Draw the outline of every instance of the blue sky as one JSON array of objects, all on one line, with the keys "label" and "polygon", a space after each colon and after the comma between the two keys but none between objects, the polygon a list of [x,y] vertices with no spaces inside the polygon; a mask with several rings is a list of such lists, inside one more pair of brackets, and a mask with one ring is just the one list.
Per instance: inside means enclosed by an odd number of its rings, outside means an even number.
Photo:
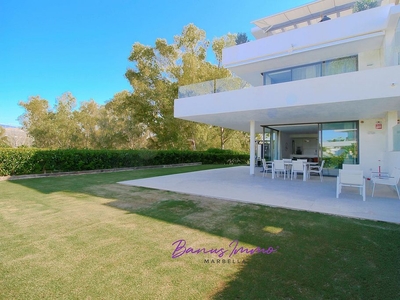
[{"label": "blue sky", "polygon": [[[102,105],[118,92],[132,89],[124,76],[126,69],[132,65],[128,60],[132,45],[136,42],[152,46],[157,38],[165,38],[171,44],[175,35],[180,35],[184,26],[191,23],[206,31],[208,40],[230,33],[246,32],[250,40],[254,39],[251,35],[251,21],[311,2],[303,0],[270,1],[262,0],[239,1],[217,0],[187,0],[159,1],[137,0],[71,0],[67,1],[41,0],[32,1],[26,0],[0,0],[0,124],[19,126],[18,117],[25,111],[18,105],[19,101],[28,101],[29,97],[38,95],[48,100],[51,106],[55,105],[56,98],[68,91],[74,95],[78,103],[92,99]],[[207,61],[213,62],[214,58],[210,56]]]}]

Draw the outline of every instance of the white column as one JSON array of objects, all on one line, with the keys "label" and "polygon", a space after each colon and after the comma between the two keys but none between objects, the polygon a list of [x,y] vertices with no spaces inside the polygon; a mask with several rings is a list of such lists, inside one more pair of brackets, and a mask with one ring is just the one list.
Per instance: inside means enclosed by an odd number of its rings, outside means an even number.
[{"label": "white column", "polygon": [[387,114],[387,142],[388,142],[387,146],[387,150],[389,151],[393,151],[393,131],[393,127],[397,125],[397,120],[398,118],[397,111],[389,111]]},{"label": "white column", "polygon": [[250,175],[254,175],[255,173],[255,121],[250,121]]}]

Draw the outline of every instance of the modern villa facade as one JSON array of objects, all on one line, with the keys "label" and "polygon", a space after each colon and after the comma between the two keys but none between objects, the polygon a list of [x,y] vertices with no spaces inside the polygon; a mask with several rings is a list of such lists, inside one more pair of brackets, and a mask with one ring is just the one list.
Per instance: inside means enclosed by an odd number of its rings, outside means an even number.
[{"label": "modern villa facade", "polygon": [[[353,13],[354,0],[322,0],[254,21],[252,33],[256,40],[224,49],[223,54],[223,65],[234,74],[236,78],[222,79],[179,88],[179,98],[175,100],[174,117],[182,119],[250,132],[250,174],[254,174],[257,158],[263,157],[269,160],[284,158],[305,158],[315,161],[326,160],[324,173],[334,175],[342,163],[360,164],[366,175],[371,171],[389,171],[395,166],[400,167],[400,6],[398,0],[378,1],[378,7],[359,12]],[[255,140],[261,134],[263,138]]]}]

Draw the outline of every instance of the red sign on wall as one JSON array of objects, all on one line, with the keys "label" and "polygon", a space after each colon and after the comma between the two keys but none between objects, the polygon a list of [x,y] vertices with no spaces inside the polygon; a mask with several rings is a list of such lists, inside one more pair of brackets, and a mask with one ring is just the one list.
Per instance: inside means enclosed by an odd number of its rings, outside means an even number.
[{"label": "red sign on wall", "polygon": [[375,127],[375,129],[382,129],[382,123],[380,122],[376,122]]}]

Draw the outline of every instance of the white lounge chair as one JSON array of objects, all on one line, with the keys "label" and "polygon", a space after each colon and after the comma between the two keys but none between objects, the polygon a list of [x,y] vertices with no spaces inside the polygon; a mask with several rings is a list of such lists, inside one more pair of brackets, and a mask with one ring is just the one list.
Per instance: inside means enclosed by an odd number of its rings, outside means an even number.
[{"label": "white lounge chair", "polygon": [[363,171],[361,170],[339,170],[339,175],[337,178],[336,198],[339,198],[339,194],[340,194],[343,186],[354,187],[359,188],[360,194],[363,198],[363,201],[365,201],[365,179],[363,176]]},{"label": "white lounge chair", "polygon": [[373,184],[372,197],[373,197],[376,183],[377,184],[380,184],[385,185],[394,186],[397,192],[398,197],[400,198],[399,190],[397,185],[398,185],[400,178],[400,169],[395,168],[389,177],[372,177],[371,180]]}]

